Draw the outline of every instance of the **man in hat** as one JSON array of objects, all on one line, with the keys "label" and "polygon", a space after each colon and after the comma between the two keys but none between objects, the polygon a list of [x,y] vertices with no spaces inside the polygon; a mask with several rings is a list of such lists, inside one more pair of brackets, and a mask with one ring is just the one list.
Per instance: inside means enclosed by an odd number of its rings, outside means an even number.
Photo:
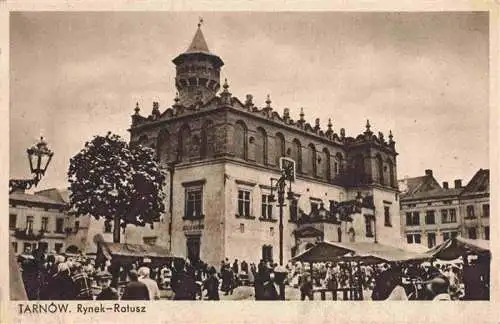
[{"label": "man in hat", "polygon": [[124,293],[121,300],[149,300],[150,298],[148,289],[146,285],[138,280],[139,278],[138,274],[136,270],[130,270],[129,275],[130,281],[125,288]]},{"label": "man in hat", "polygon": [[210,300],[218,300],[220,299],[219,294],[219,280],[215,267],[211,266],[208,271],[209,277],[204,281],[203,285],[203,289],[208,291],[207,292],[207,299]]},{"label": "man in hat", "polygon": [[96,279],[98,283],[98,285],[101,287],[101,291],[96,298],[96,300],[118,300],[119,296],[117,290],[114,288],[110,287],[112,276],[109,272],[105,271],[101,271],[96,274]]}]

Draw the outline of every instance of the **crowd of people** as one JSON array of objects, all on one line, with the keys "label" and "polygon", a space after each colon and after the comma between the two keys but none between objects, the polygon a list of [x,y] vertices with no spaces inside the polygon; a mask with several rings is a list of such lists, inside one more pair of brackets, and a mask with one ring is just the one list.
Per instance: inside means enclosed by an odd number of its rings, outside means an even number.
[{"label": "crowd of people", "polygon": [[[162,291],[170,291],[168,298],[176,300],[220,300],[220,291],[225,295],[231,295],[237,287],[242,285],[253,286],[255,300],[279,300],[279,283],[276,279],[277,264],[262,260],[257,264],[235,260],[231,262],[227,258],[221,262],[219,272],[215,267],[199,261],[193,263],[181,258],[177,258],[165,264],[159,265],[146,258],[125,264],[107,261],[97,266],[94,259],[82,256],[60,255],[47,255],[35,251],[18,257],[27,296],[31,300],[158,300],[162,298]],[[365,265],[351,261],[304,264],[297,262],[288,264],[284,270],[287,274],[285,284],[300,290],[300,298],[313,300],[315,289],[350,291],[350,299],[360,299],[370,291],[372,300],[474,300],[489,299],[489,261],[487,270],[484,266],[485,262],[477,262],[477,258],[466,258],[464,263],[432,264],[428,262],[414,263]]]}]

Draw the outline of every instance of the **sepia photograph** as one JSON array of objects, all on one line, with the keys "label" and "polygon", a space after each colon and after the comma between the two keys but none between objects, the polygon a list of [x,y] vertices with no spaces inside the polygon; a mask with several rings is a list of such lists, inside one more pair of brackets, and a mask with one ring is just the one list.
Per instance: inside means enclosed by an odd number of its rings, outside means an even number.
[{"label": "sepia photograph", "polygon": [[[159,303],[170,301],[299,301],[343,302],[352,301],[447,301],[454,303],[490,300],[490,164],[490,56],[490,14],[486,11],[397,12],[349,12],[345,11],[291,12],[213,11],[207,12],[115,11],[16,11],[9,14],[9,125],[9,215],[8,226],[10,301],[36,301],[41,308],[53,301],[149,301]],[[28,302],[20,305],[19,313],[34,313]]]}]

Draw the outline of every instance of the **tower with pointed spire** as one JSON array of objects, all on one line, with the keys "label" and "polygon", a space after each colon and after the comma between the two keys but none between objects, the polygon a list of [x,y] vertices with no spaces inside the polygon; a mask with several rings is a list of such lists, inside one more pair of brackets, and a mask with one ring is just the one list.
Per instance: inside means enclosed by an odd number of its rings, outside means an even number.
[{"label": "tower with pointed spire", "polygon": [[176,67],[176,73],[175,84],[179,94],[180,104],[186,107],[188,107],[200,101],[204,104],[213,99],[220,88],[220,72],[221,68],[224,64],[220,57],[210,52],[201,28],[202,19],[200,22],[191,43],[186,51],[172,60]]}]

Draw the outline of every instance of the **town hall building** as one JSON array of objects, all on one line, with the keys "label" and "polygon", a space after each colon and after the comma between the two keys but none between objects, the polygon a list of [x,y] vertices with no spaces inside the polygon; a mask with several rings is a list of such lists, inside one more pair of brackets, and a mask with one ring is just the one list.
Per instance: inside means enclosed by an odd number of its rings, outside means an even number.
[{"label": "town hall building", "polygon": [[271,179],[280,177],[279,161],[281,157],[294,159],[296,167],[296,179],[291,185],[294,199],[287,200],[284,209],[284,262],[319,241],[346,242],[377,242],[396,246],[401,240],[395,144],[391,131],[386,139],[382,133],[374,134],[368,121],[362,126],[360,134],[353,137],[346,134],[343,128],[334,130],[331,120],[323,130],[318,119],[312,124],[306,121],[304,108],[296,120],[291,116],[288,108],[276,111],[268,94],[264,107],[256,107],[250,94],[242,100],[232,95],[227,80],[221,81],[222,59],[209,50],[199,25],[188,50],[173,59],[176,70],[175,83],[178,93],[172,106],[162,111],[156,102],[152,102],[152,109],[148,115],[142,115],[143,108],[137,104],[130,129],[131,144],[147,145],[155,149],[159,160],[167,175],[166,188],[166,214],[154,232],[158,235],[156,243],[168,246],[174,255],[200,259],[215,266],[226,258],[257,262],[261,259],[277,260],[279,252],[279,209],[271,197]]}]

